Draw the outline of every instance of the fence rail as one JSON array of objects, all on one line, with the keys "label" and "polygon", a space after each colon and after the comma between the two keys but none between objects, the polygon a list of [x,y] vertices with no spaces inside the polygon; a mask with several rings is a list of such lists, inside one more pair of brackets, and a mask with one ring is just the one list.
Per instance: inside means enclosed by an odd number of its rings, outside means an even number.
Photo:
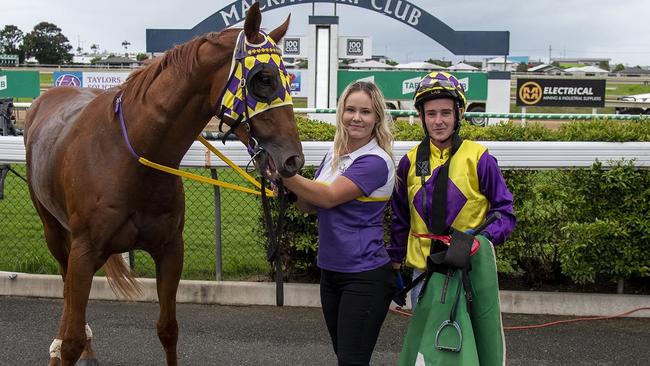
[{"label": "fence rail", "polygon": [[[546,119],[559,120],[592,119],[596,118],[620,120],[650,120],[650,115],[605,114],[581,114],[559,113],[498,113],[476,112],[465,112],[465,118],[497,118],[520,119]],[[294,113],[322,113],[333,114],[337,111],[332,108],[294,108]],[[387,109],[386,112],[396,117],[417,116],[417,111],[413,110],[395,110]],[[635,107],[650,107],[650,103],[646,102],[622,101],[616,101],[616,106]],[[30,107],[32,103],[26,102],[17,102],[13,104],[15,108],[25,109]]]},{"label": "fence rail", "polygon": [[[481,141],[499,161],[500,166],[505,169],[520,169],[524,168],[535,169],[582,167],[588,167],[597,160],[601,161],[606,167],[610,162],[623,159],[630,160],[634,159],[637,166],[646,168],[650,168],[650,142],[560,142],[538,141],[514,142],[492,141]],[[195,141],[180,163],[184,167],[202,167],[206,168],[223,167],[228,166],[200,143]],[[22,136],[0,136],[0,164],[25,164],[25,149]],[[318,165],[327,151],[331,148],[333,142],[327,141],[302,141],[306,165]],[[250,157],[245,147],[239,141],[226,141],[225,145],[217,141],[215,145],[236,164],[244,167],[248,165]],[[402,156],[418,143],[417,141],[397,141],[394,145],[394,157],[396,164]]]}]

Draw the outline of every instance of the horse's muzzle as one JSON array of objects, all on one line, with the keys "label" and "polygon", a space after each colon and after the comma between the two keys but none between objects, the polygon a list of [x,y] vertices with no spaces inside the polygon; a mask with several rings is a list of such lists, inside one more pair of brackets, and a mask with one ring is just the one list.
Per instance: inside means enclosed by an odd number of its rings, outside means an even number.
[{"label": "horse's muzzle", "polygon": [[291,177],[298,173],[299,170],[303,167],[304,163],[304,158],[298,155],[293,155],[286,159],[280,167],[279,166],[278,172],[281,177],[286,178]]}]

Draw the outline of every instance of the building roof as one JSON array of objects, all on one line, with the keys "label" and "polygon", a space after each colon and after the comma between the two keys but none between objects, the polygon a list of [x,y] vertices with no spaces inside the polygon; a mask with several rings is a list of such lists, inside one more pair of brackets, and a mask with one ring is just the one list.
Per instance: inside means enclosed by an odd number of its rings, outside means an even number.
[{"label": "building roof", "polygon": [[408,62],[410,63],[405,63],[399,64],[394,67],[397,69],[405,69],[426,70],[444,70],[445,68],[438,65],[427,62]]},{"label": "building roof", "polygon": [[583,66],[581,67],[573,67],[565,69],[564,71],[568,73],[609,73],[609,70],[605,70],[594,66]]},{"label": "building roof", "polygon": [[528,69],[527,72],[548,73],[563,73],[566,71],[565,70],[559,67],[553,65],[545,64],[541,64],[539,65],[538,65]]},{"label": "building roof", "polygon": [[448,68],[449,70],[456,71],[470,71],[479,70],[479,69],[475,67],[462,62],[459,63]]},{"label": "building roof", "polygon": [[625,74],[636,74],[641,75],[641,74],[645,75],[650,74],[650,70],[645,69],[637,66],[633,67],[626,67],[622,70],[616,72],[618,73]]},{"label": "building roof", "polygon": [[[497,57],[487,61],[488,64],[503,64],[504,62],[504,57]],[[509,64],[513,64],[516,62],[509,59],[506,59],[506,63]]]},{"label": "building roof", "polygon": [[113,57],[108,57],[105,59],[100,60],[96,63],[101,64],[136,64],[140,63],[136,60],[127,57],[121,56],[111,56]]},{"label": "building roof", "polygon": [[391,69],[395,67],[388,64],[373,60],[368,60],[370,61],[366,61],[354,63],[348,65],[349,68],[358,68],[379,69]]}]

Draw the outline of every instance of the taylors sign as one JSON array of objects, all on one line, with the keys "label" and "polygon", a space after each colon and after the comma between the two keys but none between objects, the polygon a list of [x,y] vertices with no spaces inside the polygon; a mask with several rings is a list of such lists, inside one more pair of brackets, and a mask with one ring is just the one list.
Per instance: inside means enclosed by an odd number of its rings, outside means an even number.
[{"label": "taylors sign", "polygon": [[[369,0],[371,1],[355,0],[317,1],[311,0],[260,0],[259,3],[261,11],[271,10],[275,8],[293,4],[297,5],[303,3],[323,2],[332,3],[349,4],[377,11],[395,19],[405,22],[416,27],[419,23],[422,11],[406,1],[396,0]],[[232,4],[229,8],[225,8],[219,12],[226,27],[228,27],[243,20],[247,11],[255,1],[251,0],[242,0]]]},{"label": "taylors sign", "polygon": [[[404,95],[412,93],[416,91],[418,84],[422,77],[417,77],[409,79],[402,81],[402,94]],[[469,90],[469,77],[459,79],[459,81],[463,87],[466,94]]]}]

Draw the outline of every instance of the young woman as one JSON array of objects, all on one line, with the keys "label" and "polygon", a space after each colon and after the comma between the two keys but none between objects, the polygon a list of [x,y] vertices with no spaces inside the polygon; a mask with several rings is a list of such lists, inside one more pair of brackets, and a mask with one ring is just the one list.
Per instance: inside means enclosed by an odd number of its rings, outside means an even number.
[{"label": "young woman", "polygon": [[340,365],[368,365],[383,322],[396,287],[390,258],[384,246],[383,212],[393,190],[395,170],[392,154],[392,137],[384,110],[384,97],[374,84],[366,82],[355,82],[347,87],[338,101],[334,143],[316,172],[314,182],[299,175],[283,179],[284,185],[298,196],[297,207],[307,212],[318,213],[319,231],[318,265],[321,269],[321,300],[324,317]]}]

